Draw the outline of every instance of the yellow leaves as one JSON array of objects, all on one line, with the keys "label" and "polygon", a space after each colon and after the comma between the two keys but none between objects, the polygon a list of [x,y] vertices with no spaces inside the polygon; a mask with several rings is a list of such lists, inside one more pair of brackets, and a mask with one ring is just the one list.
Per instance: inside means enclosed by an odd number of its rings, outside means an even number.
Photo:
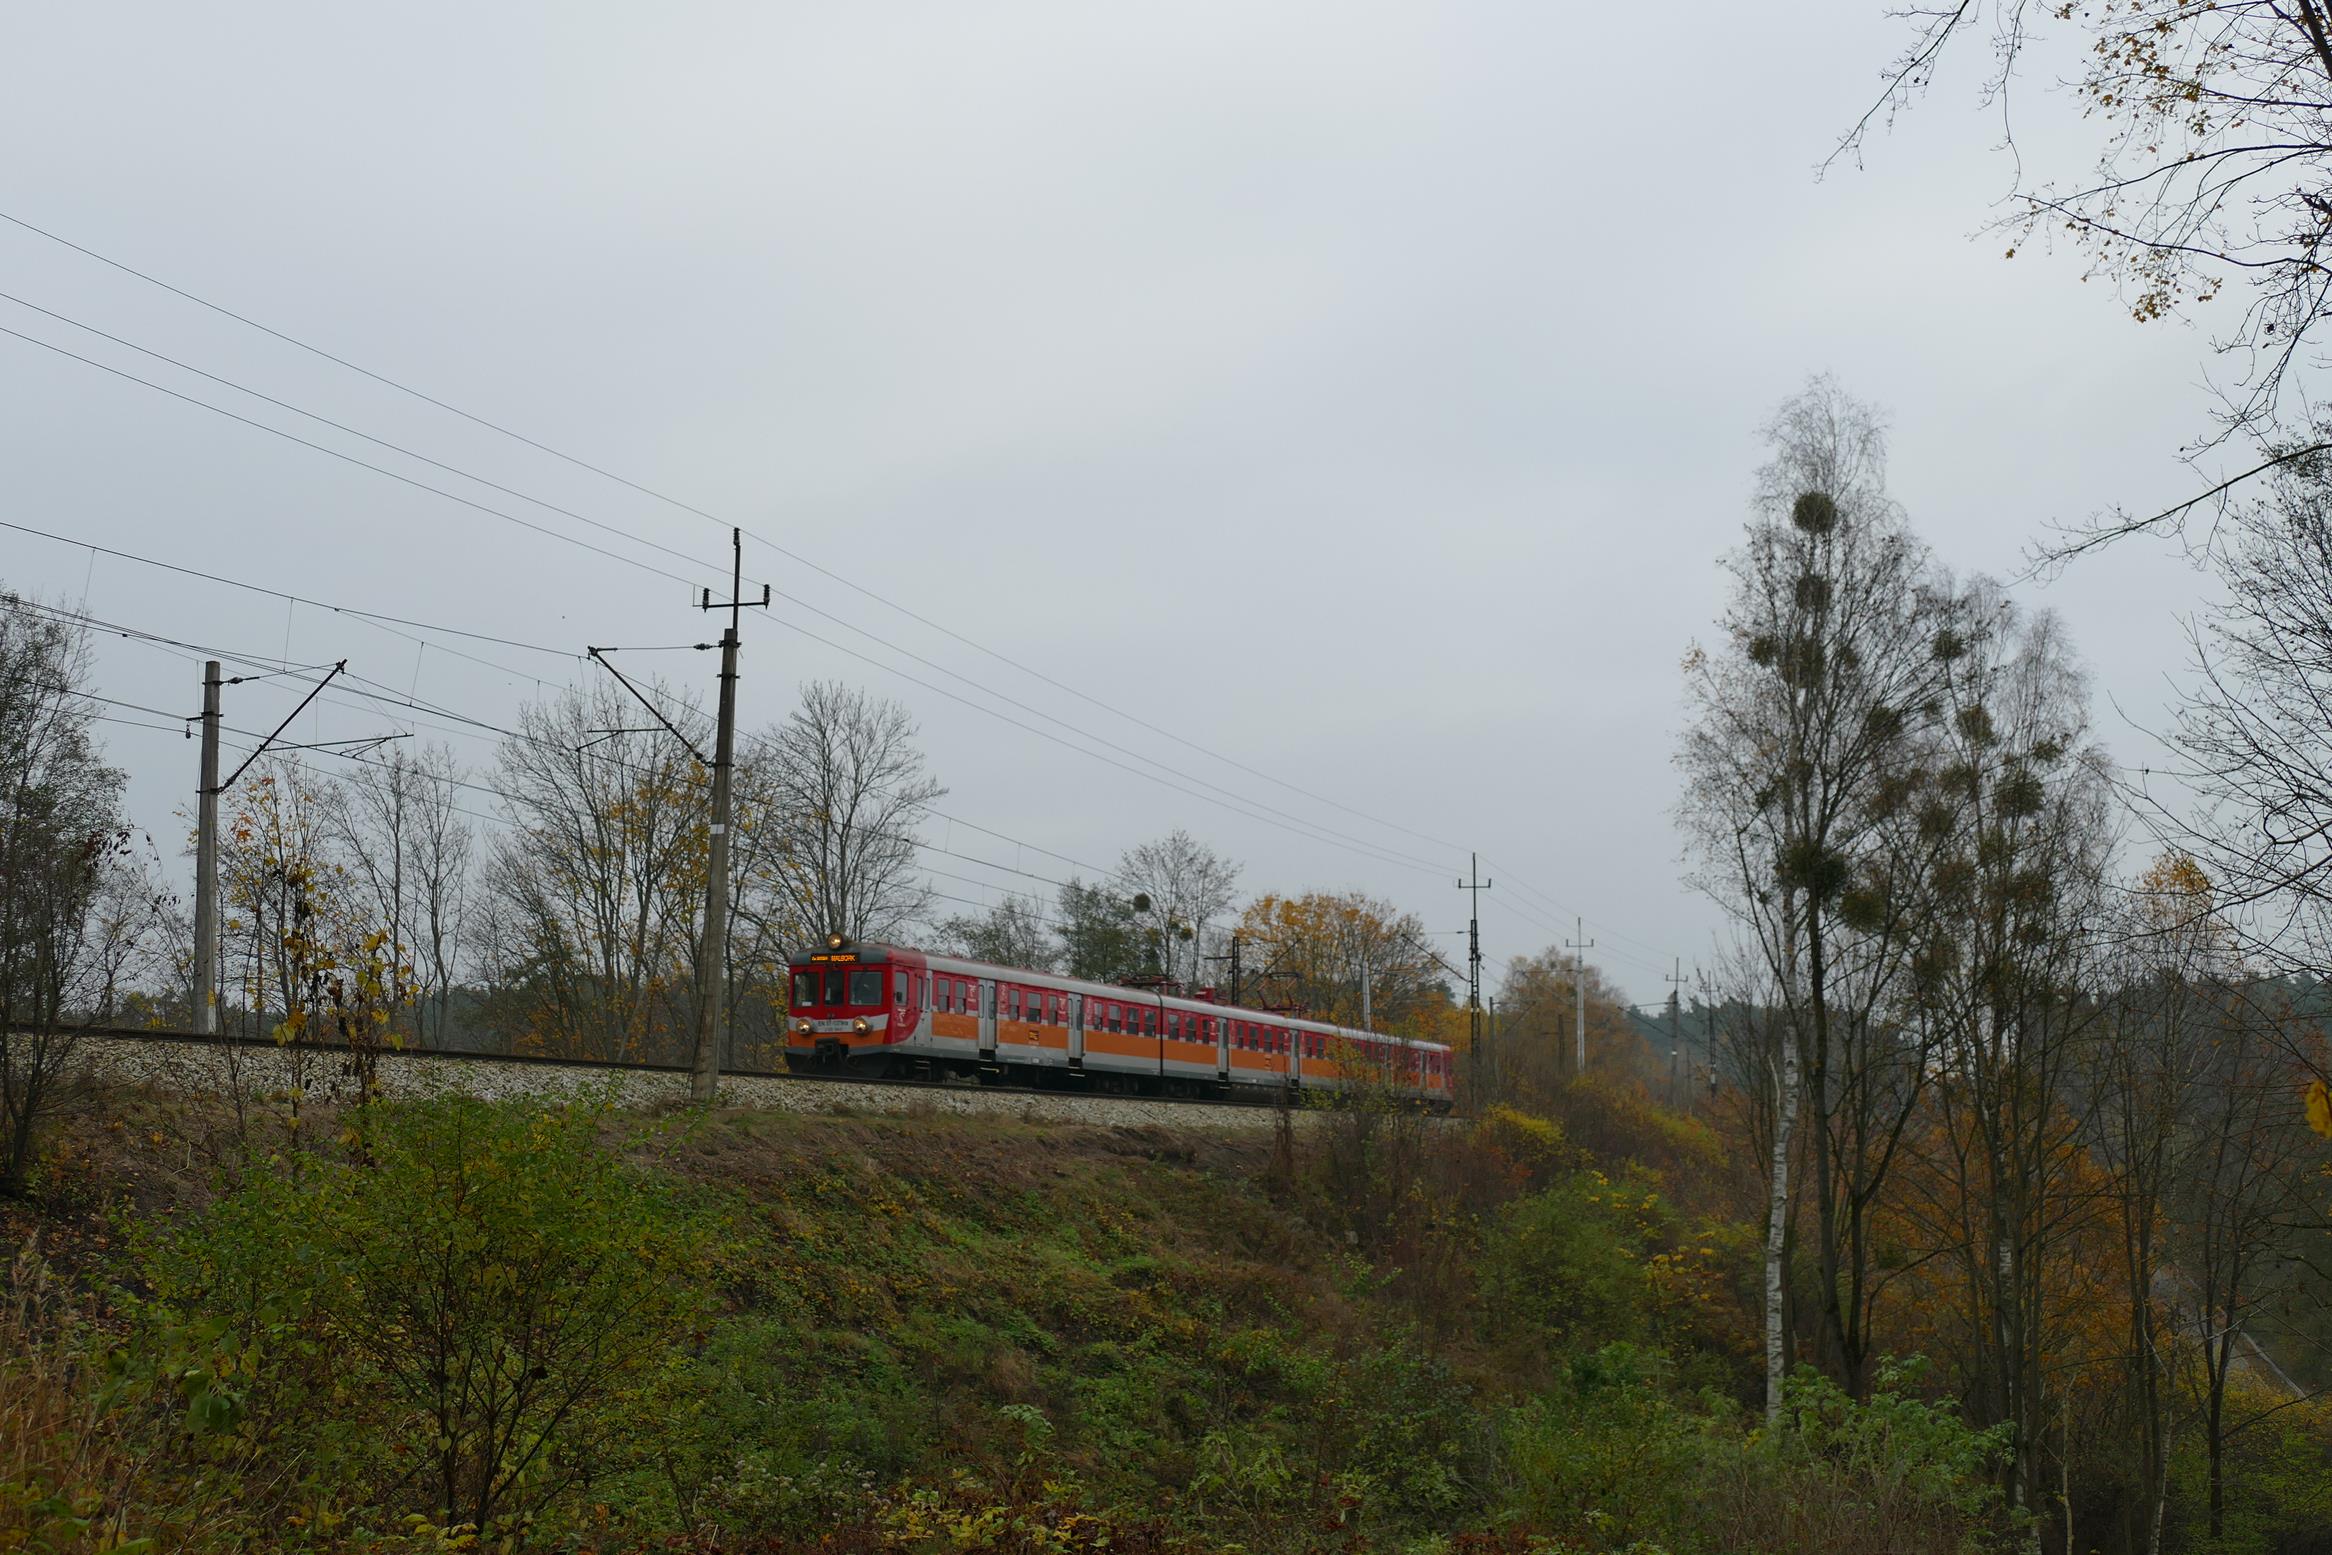
[{"label": "yellow leaves", "polygon": [[2332,1087],[2320,1078],[2311,1084],[2306,1094],[2305,1108],[2308,1124],[2314,1131],[2328,1139],[2332,1139]]}]

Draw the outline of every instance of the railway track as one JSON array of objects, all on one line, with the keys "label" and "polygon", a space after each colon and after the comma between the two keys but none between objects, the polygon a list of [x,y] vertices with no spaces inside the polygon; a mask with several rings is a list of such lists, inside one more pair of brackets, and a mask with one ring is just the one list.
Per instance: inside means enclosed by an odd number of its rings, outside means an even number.
[{"label": "railway track", "polygon": [[[1088,1091],[1075,1087],[991,1083],[954,1076],[933,1077],[858,1075],[799,1070],[740,1067],[722,1070],[721,1080],[742,1079],[792,1083],[898,1087],[914,1090],[948,1090],[980,1095],[1135,1100],[1164,1104],[1275,1109],[1283,1092],[1270,1095],[1185,1096]],[[446,1048],[390,1047],[379,1050],[380,1060],[430,1059],[571,1070],[689,1077],[691,1070],[687,1064],[502,1053]],[[350,1050],[338,1044],[235,1035],[214,1035],[163,1029],[93,1026],[82,1031],[84,1037],[310,1054],[346,1060]]]},{"label": "railway track", "polygon": [[[955,1078],[882,1077],[746,1068],[722,1072],[724,1099],[732,1104],[808,1112],[908,1113],[922,1106],[955,1113],[999,1113],[1048,1121],[1270,1127],[1284,1109],[1303,1122],[1308,1110],[1299,1096],[1283,1109],[1278,1097],[1127,1095],[1041,1085],[984,1083]],[[351,1088],[350,1050],[337,1044],[132,1028],[90,1028],[82,1034],[82,1055],[101,1079],[198,1091],[305,1089],[327,1093]],[[460,1091],[489,1096],[535,1095],[612,1085],[622,1106],[661,1106],[686,1097],[690,1072],[685,1064],[488,1053],[445,1048],[384,1048],[377,1053],[377,1080],[384,1095],[416,1095]]]}]

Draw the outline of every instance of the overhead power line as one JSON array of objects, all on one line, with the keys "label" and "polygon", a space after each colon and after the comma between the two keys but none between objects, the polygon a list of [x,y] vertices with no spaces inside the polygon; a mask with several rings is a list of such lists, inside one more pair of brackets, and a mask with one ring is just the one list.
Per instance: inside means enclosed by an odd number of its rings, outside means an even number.
[{"label": "overhead power line", "polygon": [[[570,660],[582,659],[579,652],[338,604],[167,561],[0,518],[0,527],[97,554],[339,615],[346,615],[386,629],[401,627],[521,649]],[[540,681],[542,677],[467,655],[440,643],[427,645],[523,680]],[[391,634],[416,643],[422,640],[391,630]]]},{"label": "overhead power line", "polygon": [[[677,509],[716,524],[728,524],[719,515],[627,477],[389,377],[112,258],[2,210],[0,219],[148,284],[474,424]],[[886,592],[869,588],[836,571],[752,531],[743,531],[745,537],[824,577],[1049,686],[1134,725],[1308,799],[1392,831],[1454,849],[1456,844],[1354,807],[1285,780],[1132,713],[994,649],[908,607]],[[1,297],[58,322],[353,437],[556,514],[626,542],[693,564],[697,558],[618,525],[610,524],[443,461],[209,371],[13,294],[0,293]],[[646,562],[617,553],[445,489],[256,420],[25,333],[0,327],[0,331],[36,346],[270,434],[552,538],[686,585],[688,580]],[[1382,845],[1367,843],[1315,820],[1296,816],[1178,769],[1164,768],[1169,773],[1231,797],[1239,803],[1223,805],[1248,818],[1270,821],[1238,806],[1249,806],[1292,823],[1283,827],[1311,840],[1341,842],[1374,861],[1427,869],[1440,867]],[[1144,762],[1148,759],[1091,731],[1050,714],[885,639],[807,601],[787,595],[789,602],[1023,711]],[[960,702],[964,699],[805,631],[813,639]],[[432,628],[420,623],[407,623],[419,630],[443,630],[452,634],[503,642],[511,641],[449,628]],[[397,618],[321,605],[379,623]],[[534,644],[512,643],[529,650],[573,657],[570,650],[545,648]],[[1598,924],[1618,938],[1654,951],[1650,943]],[[1551,898],[1519,881],[1555,911],[1564,910]],[[484,665],[525,678],[522,672],[481,660]],[[1107,759],[1070,743],[1068,747],[1099,761]],[[289,599],[295,598],[273,590],[260,590]],[[1157,782],[1154,773],[1133,769]],[[107,548],[90,547],[93,555]],[[28,526],[10,525],[34,533]],[[446,652],[459,652],[431,643]]]},{"label": "overhead power line", "polygon": [[[686,553],[638,535],[626,529],[591,518],[568,507],[542,499],[508,485],[417,452],[398,443],[371,435],[351,426],[185,362],[11,294],[0,291],[0,297],[65,324],[279,408],[518,499],[685,562],[695,560]],[[1367,842],[1319,822],[1303,818],[1180,769],[1166,766],[1138,751],[1047,712],[856,625],[806,599],[789,594],[778,595],[788,602],[906,657],[934,671],[960,681],[1006,704],[1139,761],[1151,763],[1185,781],[1200,785],[1252,807],[1308,827],[1331,838],[1371,850],[1372,854],[1391,856],[1420,867],[1438,869],[1440,865],[1401,850]],[[189,403],[363,468],[549,536],[640,567],[676,581],[686,581],[662,569],[625,558],[492,507],[350,455],[233,412],[31,336],[0,326],[1,332]],[[828,575],[862,593],[869,592],[836,575]],[[1322,799],[1318,802],[1335,805],[1334,801]],[[776,592],[765,583],[765,592]],[[804,565],[816,566],[801,557]],[[963,638],[969,646],[980,646]]]},{"label": "overhead power line", "polygon": [[[742,528],[729,519],[406,384],[2,210],[0,220],[367,379],[637,493],[724,528]],[[1455,853],[1460,845],[1364,811],[1290,782],[1141,717],[1019,661],[910,608],[884,592],[873,589],[747,528],[745,538],[1044,684],[1139,727],[1310,800]]]},{"label": "overhead power line", "polygon": [[[694,581],[656,566],[560,532],[470,498],[243,415],[15,329],[0,324],[0,333],[246,426],[413,487],[544,536],[693,588]],[[657,550],[670,549],[619,530],[611,531]],[[612,528],[588,519],[595,528]]]}]

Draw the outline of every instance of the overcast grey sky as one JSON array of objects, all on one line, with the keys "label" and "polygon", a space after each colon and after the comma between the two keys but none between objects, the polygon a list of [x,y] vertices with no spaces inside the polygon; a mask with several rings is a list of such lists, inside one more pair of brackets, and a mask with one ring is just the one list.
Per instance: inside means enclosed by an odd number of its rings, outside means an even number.
[{"label": "overcast grey sky", "polygon": [[[849,625],[788,605],[747,623],[743,716],[776,720],[809,676],[857,680],[912,707],[952,814],[1092,864],[1180,825],[1242,861],[1249,891],[1364,887],[1455,929],[1466,848],[1485,858],[1484,948],[1499,957],[1545,949],[1585,913],[1598,958],[1637,1000],[1660,998],[1670,956],[1704,957],[1720,919],[1684,885],[1670,813],[1681,654],[1719,608],[1718,554],[1738,537],[1763,419],[1817,370],[1891,412],[1896,494],[1952,567],[2012,572],[2043,524],[2184,492],[2173,450],[2203,425],[2204,334],[2138,325],[2072,262],[1973,237],[2011,174],[1964,76],[1873,146],[1868,168],[1813,176],[1898,40],[1875,0],[1774,7],[1292,3],[606,6],[14,6],[0,27],[1,210],[701,509],[701,518],[452,417],[13,227],[0,225],[0,290],[695,558],[688,565],[309,423],[4,301],[0,323],[703,583],[720,578],[730,521],[1104,703],[1402,830],[1334,808],[1146,730],[750,543],[746,570]],[[7,519],[302,595],[556,647],[689,642],[710,634],[684,588],[0,336],[0,441]],[[332,660],[490,722],[588,668],[529,650],[466,644],[510,675],[356,622],[0,530],[0,580],[152,631],[260,655]],[[2096,675],[2103,732],[2132,761],[2159,717],[2200,579],[2160,547],[2123,546],[2027,597],[2061,611]],[[995,701],[900,649],[1223,788],[1372,845],[1302,836],[1084,758],[974,709]],[[107,724],[109,746],[172,858],[196,755],[177,735]],[[100,690],[177,714],[197,706],[195,665],[117,639],[99,644]],[[231,691],[230,724],[271,727],[299,693],[282,682]],[[940,823],[954,848],[1053,875],[1072,866]],[[379,712],[320,707],[299,734],[325,740],[389,727]],[[796,631],[800,627],[961,695],[958,702]],[[662,664],[711,687],[709,654]],[[2039,105],[2023,130],[2044,152],[2056,127]]]}]

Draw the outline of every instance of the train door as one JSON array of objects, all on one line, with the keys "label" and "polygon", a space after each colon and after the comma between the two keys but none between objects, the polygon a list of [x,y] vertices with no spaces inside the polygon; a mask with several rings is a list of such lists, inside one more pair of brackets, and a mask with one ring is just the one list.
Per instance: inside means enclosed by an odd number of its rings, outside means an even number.
[{"label": "train door", "polygon": [[978,1040],[979,1052],[982,1057],[994,1057],[997,1041],[997,1012],[998,990],[994,981],[982,979],[978,984],[979,994],[979,1019]]},{"label": "train door", "polygon": [[1230,1057],[1233,1023],[1228,1017],[1217,1017],[1212,1020],[1217,1046],[1216,1061],[1217,1078],[1228,1081],[1230,1073]]},{"label": "train door", "polygon": [[1082,1066],[1084,1055],[1085,1031],[1085,997],[1081,994],[1071,994],[1067,996],[1068,1002],[1068,1054],[1072,1064]]}]

